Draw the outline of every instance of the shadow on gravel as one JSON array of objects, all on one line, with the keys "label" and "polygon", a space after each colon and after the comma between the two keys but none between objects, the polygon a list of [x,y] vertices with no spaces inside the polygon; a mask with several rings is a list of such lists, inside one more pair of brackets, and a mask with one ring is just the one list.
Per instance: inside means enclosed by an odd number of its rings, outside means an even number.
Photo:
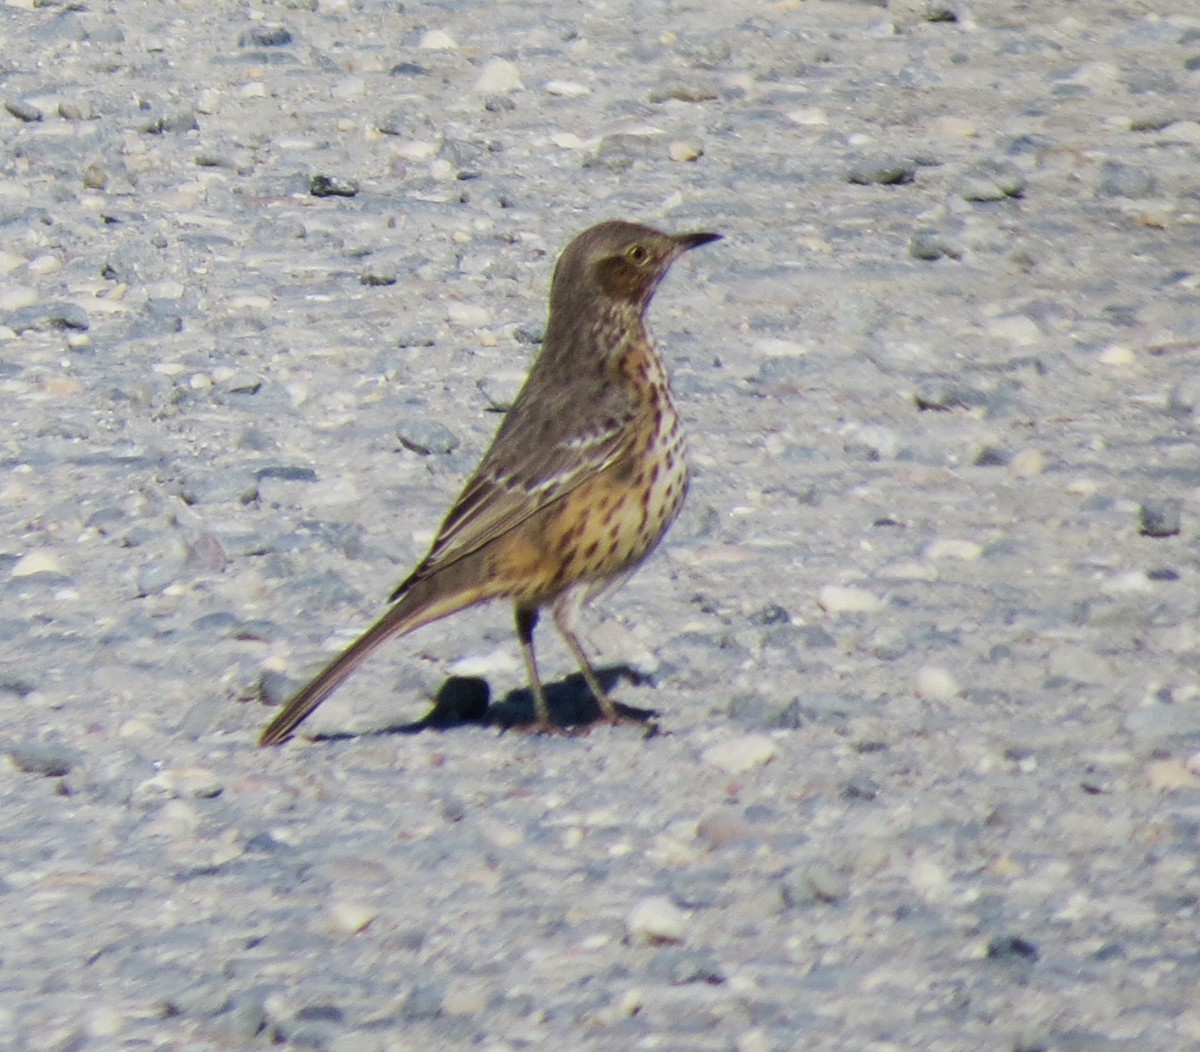
[{"label": "shadow on gravel", "polygon": [[[426,730],[442,731],[464,726],[492,726],[504,730],[519,731],[532,724],[535,717],[532,692],[527,688],[515,689],[494,704],[490,702],[491,692],[487,681],[481,678],[451,676],[443,683],[428,714],[417,721],[393,725],[360,734],[339,733],[314,736],[315,741],[341,741],[364,737],[419,733]],[[600,709],[580,673],[575,673],[557,682],[545,684],[548,706],[554,723],[568,731],[584,731],[601,718]],[[609,693],[622,679],[637,685],[653,683],[650,677],[627,664],[597,668],[596,674],[604,690]],[[648,737],[659,732],[653,721],[657,710],[639,708],[616,702],[617,711],[624,720],[645,725]]]}]

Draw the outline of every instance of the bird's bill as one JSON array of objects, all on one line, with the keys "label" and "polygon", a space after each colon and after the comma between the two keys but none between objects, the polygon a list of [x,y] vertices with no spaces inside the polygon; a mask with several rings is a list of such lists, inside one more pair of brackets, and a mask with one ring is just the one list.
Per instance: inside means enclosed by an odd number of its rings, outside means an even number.
[{"label": "bird's bill", "polygon": [[676,235],[675,240],[682,250],[686,251],[722,239],[723,235],[712,232],[694,232]]}]

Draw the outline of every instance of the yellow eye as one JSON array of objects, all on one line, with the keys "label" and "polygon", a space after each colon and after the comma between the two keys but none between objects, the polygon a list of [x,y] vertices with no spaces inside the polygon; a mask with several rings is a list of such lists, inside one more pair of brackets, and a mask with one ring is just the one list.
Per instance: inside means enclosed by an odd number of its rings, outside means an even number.
[{"label": "yellow eye", "polygon": [[632,262],[637,265],[641,265],[648,259],[649,255],[648,251],[640,244],[633,244],[626,251],[626,257]]}]

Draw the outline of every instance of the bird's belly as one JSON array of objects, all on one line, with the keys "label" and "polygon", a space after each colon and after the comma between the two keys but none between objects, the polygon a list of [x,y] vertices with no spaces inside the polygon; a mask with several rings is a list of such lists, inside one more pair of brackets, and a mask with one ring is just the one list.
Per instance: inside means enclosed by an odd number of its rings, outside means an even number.
[{"label": "bird's belly", "polygon": [[662,416],[643,442],[635,443],[632,454],[577,488],[563,502],[553,520],[548,523],[547,546],[557,567],[553,584],[553,591],[578,583],[592,583],[598,587],[631,570],[655,548],[682,507],[688,484],[688,471],[682,434],[673,412]]}]

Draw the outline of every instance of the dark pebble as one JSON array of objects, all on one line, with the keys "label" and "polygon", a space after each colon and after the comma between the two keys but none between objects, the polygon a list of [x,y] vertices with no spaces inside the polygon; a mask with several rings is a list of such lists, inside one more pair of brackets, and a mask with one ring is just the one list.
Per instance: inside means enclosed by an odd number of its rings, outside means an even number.
[{"label": "dark pebble", "polygon": [[354,181],[319,174],[311,177],[309,189],[310,194],[315,197],[355,197],[359,192],[358,184]]},{"label": "dark pebble", "polygon": [[422,456],[435,455],[444,455],[452,452],[460,446],[460,440],[456,434],[440,421],[419,419],[404,422],[397,427],[397,437],[403,447]]},{"label": "dark pebble", "polygon": [[913,258],[926,261],[933,261],[945,258],[960,260],[964,254],[964,248],[950,236],[939,231],[927,230],[915,233],[910,240],[909,253]]},{"label": "dark pebble", "polygon": [[241,34],[238,42],[240,47],[277,47],[289,45],[293,40],[293,35],[286,27],[279,25],[262,25],[255,26]]},{"label": "dark pebble", "polygon": [[29,123],[42,121],[44,116],[42,111],[32,104],[21,100],[9,100],[5,102],[5,109],[14,117],[21,121]]},{"label": "dark pebble", "polygon": [[1182,502],[1177,499],[1150,499],[1141,503],[1139,531],[1142,535],[1158,538],[1178,535],[1181,531],[1181,520]]},{"label": "dark pebble", "polygon": [[51,302],[32,305],[15,310],[7,318],[7,326],[18,333],[29,331],[43,331],[67,329],[85,331],[89,328],[90,322],[87,312],[76,304],[63,302]]},{"label": "dark pebble", "polygon": [[1140,198],[1153,196],[1158,188],[1157,180],[1151,171],[1133,167],[1118,162],[1108,161],[1103,166],[1098,192],[1101,196],[1128,198]]},{"label": "dark pebble", "polygon": [[1000,936],[989,941],[987,949],[987,959],[992,960],[1017,960],[1038,961],[1039,954],[1035,944],[1019,936]]},{"label": "dark pebble", "polygon": [[858,185],[900,185],[913,183],[918,165],[913,160],[867,160],[860,162],[852,167],[847,176],[849,182]]},{"label": "dark pebble", "polygon": [[913,396],[918,409],[922,411],[948,411],[958,409],[973,409],[988,405],[988,398],[984,392],[951,379],[934,377],[923,380]]},{"label": "dark pebble", "polygon": [[50,777],[61,777],[67,775],[83,758],[73,749],[59,744],[30,741],[30,742],[11,743],[5,748],[13,763],[23,772]]}]

